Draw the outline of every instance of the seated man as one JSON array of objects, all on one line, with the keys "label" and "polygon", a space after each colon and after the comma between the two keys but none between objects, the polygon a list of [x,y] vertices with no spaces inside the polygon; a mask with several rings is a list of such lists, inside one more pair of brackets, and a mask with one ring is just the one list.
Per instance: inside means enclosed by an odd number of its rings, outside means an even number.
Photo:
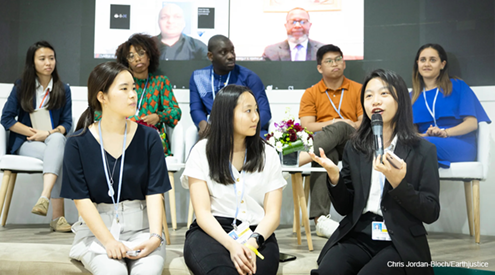
[{"label": "seated man", "polygon": [[168,4],[162,8],[159,14],[159,25],[161,33],[160,35],[154,37],[155,40],[160,51],[160,60],[181,60],[206,59],[207,49],[205,44],[199,40],[186,35],[183,32],[185,25],[184,12],[177,4]]},{"label": "seated man", "polygon": [[207,117],[210,113],[216,93],[222,88],[229,84],[243,85],[249,87],[255,95],[257,101],[261,127],[261,137],[264,138],[268,128],[268,123],[271,118],[271,113],[269,104],[262,81],[254,72],[244,67],[235,64],[235,53],[233,44],[228,38],[222,35],[216,35],[211,37],[208,43],[208,57],[213,65],[194,71],[190,79],[189,87],[190,91],[190,114],[201,136],[207,125]]},{"label": "seated man", "polygon": [[[342,155],[345,144],[350,136],[359,126],[362,120],[363,112],[360,101],[361,84],[348,79],[343,75],[346,67],[342,52],[339,47],[330,44],[320,47],[317,53],[317,69],[322,75],[322,80],[312,87],[306,90],[301,99],[299,115],[302,126],[315,133],[314,140],[314,153],[319,156],[319,148],[323,148],[326,156],[335,163],[342,159]],[[315,220],[317,235],[328,238],[339,225],[335,222],[329,219],[330,202],[326,185],[326,173],[312,173],[310,178],[311,198],[310,212],[309,217]],[[307,153],[300,153],[299,166],[308,163],[312,160]],[[313,167],[319,166],[316,162],[312,162]]]},{"label": "seated man", "polygon": [[271,45],[266,47],[262,57],[266,60],[275,61],[300,61],[315,60],[317,49],[325,44],[309,39],[309,31],[311,27],[309,13],[302,8],[294,8],[287,13],[285,26],[287,33],[287,40]]}]

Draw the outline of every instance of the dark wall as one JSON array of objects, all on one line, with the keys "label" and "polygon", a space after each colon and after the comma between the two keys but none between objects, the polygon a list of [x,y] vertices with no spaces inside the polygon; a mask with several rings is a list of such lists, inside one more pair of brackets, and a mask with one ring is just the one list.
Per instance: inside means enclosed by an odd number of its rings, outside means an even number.
[{"label": "dark wall", "polygon": [[[439,43],[446,49],[453,74],[463,78],[471,86],[495,85],[495,0],[421,0],[407,1],[385,0],[365,0],[364,37],[364,61],[347,61],[346,76],[360,82],[368,72],[379,67],[394,70],[404,77],[411,87],[411,72],[417,48],[426,43]],[[94,16],[95,2],[90,0],[46,0],[42,1],[28,0],[9,1],[0,0],[0,83],[12,83],[20,74],[24,65],[25,54],[29,46],[38,40],[45,39],[53,44],[57,52],[57,65],[62,79],[72,85],[85,86],[90,72],[95,66],[105,60],[93,58],[94,40]],[[316,62],[251,62],[246,61],[237,63],[256,72],[266,85],[272,85],[276,88],[285,89],[292,85],[296,89],[304,89],[318,82],[321,76],[316,69]],[[168,61],[161,63],[160,68],[163,73],[168,76],[177,88],[187,88],[192,71],[209,65],[209,61]],[[337,28],[340,26],[329,26],[329,28]]]}]

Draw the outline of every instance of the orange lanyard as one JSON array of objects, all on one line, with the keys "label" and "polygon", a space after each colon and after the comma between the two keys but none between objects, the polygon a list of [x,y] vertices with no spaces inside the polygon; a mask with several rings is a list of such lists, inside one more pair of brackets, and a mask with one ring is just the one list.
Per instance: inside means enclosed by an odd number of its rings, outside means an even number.
[{"label": "orange lanyard", "polygon": [[42,107],[45,100],[49,93],[50,89],[48,88],[46,93],[41,102],[39,108],[41,108]]}]

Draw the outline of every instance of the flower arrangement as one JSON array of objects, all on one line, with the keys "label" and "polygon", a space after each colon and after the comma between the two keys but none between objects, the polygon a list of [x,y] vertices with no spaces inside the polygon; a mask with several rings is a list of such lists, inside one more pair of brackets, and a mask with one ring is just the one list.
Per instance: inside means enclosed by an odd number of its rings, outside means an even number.
[{"label": "flower arrangement", "polygon": [[274,123],[274,124],[276,130],[266,135],[267,142],[275,147],[278,152],[286,155],[295,152],[305,150],[303,151],[313,152],[313,133],[302,127],[299,123],[295,123],[294,119],[290,114],[290,108],[287,108],[286,112],[286,118],[279,123]]}]

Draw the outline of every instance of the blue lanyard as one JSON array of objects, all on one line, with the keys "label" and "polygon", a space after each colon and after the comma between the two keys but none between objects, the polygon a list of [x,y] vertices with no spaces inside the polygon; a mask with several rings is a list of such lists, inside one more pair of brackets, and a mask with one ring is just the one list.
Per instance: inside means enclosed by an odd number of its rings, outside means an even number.
[{"label": "blue lanyard", "polygon": [[120,201],[121,190],[123,175],[123,171],[125,155],[126,140],[127,132],[127,123],[126,121],[124,136],[122,153],[121,158],[121,162],[119,178],[117,201],[115,201],[114,195],[115,193],[109,177],[109,172],[107,171],[107,167],[103,142],[101,127],[101,119],[98,124],[99,132],[100,145],[105,176],[107,183],[109,189],[108,194],[112,199],[113,204],[115,209],[115,214],[118,223],[118,205]]},{"label": "blue lanyard", "polygon": [[342,91],[341,95],[338,110],[335,105],[329,96],[328,91],[325,91],[328,98],[335,111],[337,112],[340,117],[340,118],[344,119],[344,118],[341,114],[340,112],[344,94],[344,89],[342,89]]},{"label": "blue lanyard", "polygon": [[[213,69],[212,67],[211,76],[211,83],[212,91],[213,101],[215,100],[215,96],[217,95],[215,95],[214,80],[214,74]],[[224,88],[227,84],[228,85],[231,73],[231,70],[228,74],[228,76],[226,82],[224,84]]]},{"label": "blue lanyard", "polygon": [[423,94],[425,102],[426,107],[433,119],[435,127],[438,127],[436,121],[435,109],[437,97],[439,92],[439,90],[437,87],[435,96],[434,98],[432,107],[433,111],[430,108],[427,102],[426,96],[425,93],[425,89],[423,90]]},{"label": "blue lanyard", "polygon": [[[236,185],[237,185],[236,180],[233,174],[232,167],[232,163],[229,163],[229,167],[231,175],[234,181],[234,191],[236,202],[236,207],[235,216],[232,225],[234,228],[234,230],[237,230],[237,225],[236,223],[241,203],[244,195],[245,189],[245,181],[244,183],[245,175],[245,171],[243,170],[242,169],[241,174],[240,181],[243,183],[242,188],[242,192],[239,200],[237,200],[237,189]],[[246,148],[243,166],[245,165],[247,156],[247,150]]]},{"label": "blue lanyard", "polygon": [[[142,94],[138,103],[137,108],[135,115],[136,116],[138,116],[139,113],[142,105],[142,101],[145,93],[146,93],[147,85],[148,87],[149,75],[146,81],[146,83],[142,92]],[[139,117],[138,118],[139,120]]]}]

